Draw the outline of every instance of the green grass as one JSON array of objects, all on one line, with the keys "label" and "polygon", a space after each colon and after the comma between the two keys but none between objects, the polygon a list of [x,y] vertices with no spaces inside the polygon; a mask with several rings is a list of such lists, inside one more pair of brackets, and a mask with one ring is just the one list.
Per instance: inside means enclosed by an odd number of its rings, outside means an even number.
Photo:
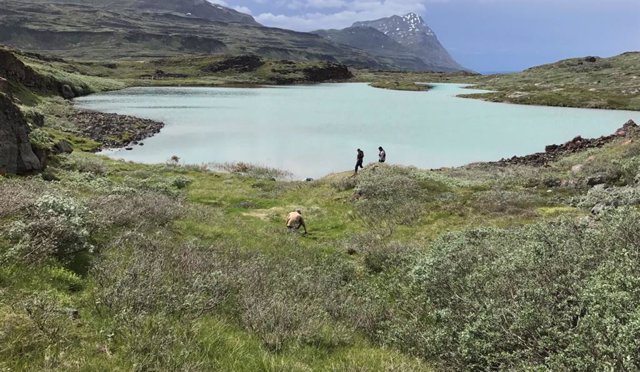
[{"label": "green grass", "polygon": [[377,81],[370,84],[371,87],[377,88],[394,90],[407,91],[427,91],[431,89],[431,86],[424,84],[416,84],[415,82],[405,81]]},{"label": "green grass", "polygon": [[[0,351],[2,368],[25,369],[78,370],[90,365],[93,369],[130,370],[136,365],[143,368],[251,370],[431,370],[433,361],[395,337],[405,316],[402,309],[413,296],[410,287],[409,269],[415,260],[429,254],[429,246],[443,234],[474,228],[515,228],[562,217],[583,218],[588,212],[575,206],[572,201],[585,195],[581,180],[586,176],[567,172],[573,165],[588,162],[592,173],[612,168],[628,169],[628,163],[612,164],[610,159],[632,159],[640,152],[636,143],[618,143],[583,154],[572,155],[546,168],[477,166],[432,171],[372,164],[353,179],[348,171],[311,182],[279,181],[232,173],[213,173],[201,167],[126,163],[80,152],[54,162],[51,170],[61,181],[47,184],[35,178],[0,180],[3,198],[32,196],[35,200],[43,193],[65,196],[91,208],[86,226],[91,232],[90,240],[97,250],[81,271],[73,260],[48,259],[34,265],[5,255],[17,241],[0,239],[1,257],[10,257],[0,269],[0,290],[6,300],[0,308],[4,349]],[[287,234],[283,218],[294,208],[302,208],[310,234]],[[576,186],[549,191],[542,182],[550,176],[574,180]],[[25,220],[33,212],[27,198],[26,208],[7,211],[9,221]],[[76,309],[81,317],[69,321],[68,309]],[[401,218],[410,206],[416,213],[407,221]],[[354,200],[355,190],[360,190],[364,198]],[[204,291],[197,283],[214,286]],[[189,180],[178,187],[175,179]],[[215,306],[204,306],[215,298]],[[122,194],[120,201],[108,201]]]},{"label": "green grass", "polygon": [[[564,352],[580,355],[597,351],[624,369],[633,369],[632,359],[617,359],[635,336],[632,322],[624,322],[629,310],[638,304],[629,292],[638,278],[624,271],[635,254],[620,242],[635,242],[634,210],[640,202],[637,180],[640,169],[640,143],[637,136],[617,140],[603,148],[572,154],[544,167],[482,164],[438,170],[371,164],[353,178],[350,172],[338,173],[310,182],[288,181],[285,173],[246,164],[223,164],[224,173],[201,166],[182,166],[174,163],[151,165],[122,162],[83,152],[94,150],[97,144],[74,134],[66,118],[71,109],[67,101],[24,91],[22,105],[45,114],[45,132],[55,140],[67,139],[75,145],[76,153],[52,158],[47,174],[59,180],[45,183],[40,175],[22,178],[0,176],[0,370],[110,370],[423,371],[437,369],[539,369],[579,364],[586,370],[604,366],[581,359],[565,359]],[[91,70],[109,77],[92,80],[93,89],[113,89],[111,76],[132,85],[143,74],[161,66],[171,73],[197,73],[210,57],[199,60],[165,59],[153,63],[123,62],[114,67],[60,62],[32,63],[39,71],[79,84],[78,76]],[[607,326],[599,315],[590,320],[600,340],[609,328],[624,334],[603,348],[567,350],[555,337],[574,337],[578,346],[589,338],[582,328],[564,329],[583,300],[597,314],[608,313],[600,298],[622,318]],[[223,81],[267,81],[278,68],[270,61],[254,74],[214,77]],[[302,208],[309,234],[287,233],[284,217],[295,208]],[[459,80],[468,76],[383,74],[388,81]],[[591,189],[585,182],[592,174],[607,174],[607,187]],[[591,214],[591,207],[599,204],[610,209],[629,208],[614,216]],[[542,326],[549,337],[540,345],[523,342]],[[311,62],[294,65],[288,75],[294,75]],[[362,71],[354,80],[368,81],[374,75]],[[510,298],[511,282],[522,296]],[[557,180],[562,186],[549,188],[547,180]],[[540,346],[552,359],[540,360]],[[563,302],[565,289],[574,296]],[[543,258],[546,265],[531,264]]]}]

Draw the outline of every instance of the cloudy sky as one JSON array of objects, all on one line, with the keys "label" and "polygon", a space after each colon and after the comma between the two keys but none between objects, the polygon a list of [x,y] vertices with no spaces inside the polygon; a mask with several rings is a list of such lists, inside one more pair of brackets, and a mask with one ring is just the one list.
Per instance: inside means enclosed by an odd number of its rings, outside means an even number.
[{"label": "cloudy sky", "polygon": [[441,42],[460,63],[469,68],[482,72],[514,71],[565,58],[590,55],[609,56],[632,50],[640,51],[640,0],[209,0],[253,15],[257,21],[265,25],[304,31],[326,28],[344,28],[356,21],[375,19],[395,14],[415,12],[421,15],[438,36]]}]

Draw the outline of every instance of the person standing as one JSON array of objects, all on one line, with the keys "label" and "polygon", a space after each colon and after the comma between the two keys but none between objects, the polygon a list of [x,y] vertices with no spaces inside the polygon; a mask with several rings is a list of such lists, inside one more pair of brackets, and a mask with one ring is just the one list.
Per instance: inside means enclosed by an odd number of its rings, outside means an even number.
[{"label": "person standing", "polygon": [[386,153],[384,149],[380,146],[379,148],[378,146],[379,154],[379,161],[380,163],[384,163],[386,160]]},{"label": "person standing", "polygon": [[364,152],[360,149],[358,147],[357,152],[357,161],[355,167],[355,173],[353,174],[357,174],[358,170],[358,168],[363,168]]}]

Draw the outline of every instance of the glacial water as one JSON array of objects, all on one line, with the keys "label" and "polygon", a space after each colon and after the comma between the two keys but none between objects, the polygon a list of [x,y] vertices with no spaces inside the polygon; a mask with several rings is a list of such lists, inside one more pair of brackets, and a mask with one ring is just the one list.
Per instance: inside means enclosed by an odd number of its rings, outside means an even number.
[{"label": "glacial water", "polygon": [[288,170],[297,178],[320,177],[329,173],[354,169],[357,147],[365,150],[365,163],[377,161],[377,148],[382,145],[387,152],[388,163],[430,168],[462,165],[473,162],[497,160],[515,155],[523,155],[544,150],[545,145],[565,142],[578,135],[593,137],[609,134],[630,119],[640,123],[640,112],[543,107],[495,103],[454,97],[458,94],[477,92],[455,84],[437,84],[430,92],[405,92],[376,89],[364,84],[325,84],[313,86],[271,87],[253,89],[227,88],[134,88],[77,99],[77,105],[82,108],[106,112],[133,115],[165,122],[166,126],[160,134],[144,141],[144,146],[133,146],[134,150],[117,149],[103,152],[110,157],[146,163],[162,163],[175,154],[183,163],[200,164],[204,163],[245,162]]}]

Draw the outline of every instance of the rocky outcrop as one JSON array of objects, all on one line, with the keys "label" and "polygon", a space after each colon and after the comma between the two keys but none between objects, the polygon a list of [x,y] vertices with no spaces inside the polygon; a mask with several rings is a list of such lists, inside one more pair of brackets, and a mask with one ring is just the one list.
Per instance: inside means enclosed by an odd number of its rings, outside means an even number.
[{"label": "rocky outcrop", "polygon": [[602,147],[618,138],[623,138],[633,136],[639,132],[638,125],[632,120],[631,119],[614,133],[614,134],[593,139],[586,139],[580,136],[576,137],[570,141],[560,145],[553,144],[545,147],[545,152],[537,153],[520,157],[514,157],[507,159],[503,159],[497,163],[504,165],[511,164],[518,164],[538,166],[543,166],[560,158],[565,155],[583,151],[589,149]]},{"label": "rocky outcrop", "polygon": [[316,66],[305,68],[303,71],[306,80],[310,82],[342,81],[350,79],[354,76],[345,65],[333,63],[328,63],[321,66]]},{"label": "rocky outcrop", "polygon": [[231,71],[234,72],[251,72],[255,71],[263,65],[264,61],[260,57],[253,55],[241,55],[227,58],[221,61],[210,64],[203,68],[204,72],[214,73]]},{"label": "rocky outcrop", "polygon": [[8,96],[4,94],[0,94],[0,174],[26,174],[43,169],[40,161],[33,151],[29,138],[29,129],[26,121],[19,109],[13,103]]},{"label": "rocky outcrop", "polygon": [[9,86],[8,82],[15,82],[33,90],[57,94],[67,99],[71,99],[81,95],[88,94],[90,90],[86,87],[77,87],[57,80],[51,77],[40,75],[30,67],[21,62],[10,50],[0,49],[0,77],[8,81],[4,83],[0,81],[0,92],[2,92],[2,86],[5,86],[5,93],[9,91]]},{"label": "rocky outcrop", "polygon": [[143,119],[131,116],[89,111],[77,111],[68,118],[75,124],[82,135],[101,143],[105,148],[116,148],[128,146],[130,144],[139,144],[138,142],[159,133],[165,123],[163,123],[147,119]]}]

